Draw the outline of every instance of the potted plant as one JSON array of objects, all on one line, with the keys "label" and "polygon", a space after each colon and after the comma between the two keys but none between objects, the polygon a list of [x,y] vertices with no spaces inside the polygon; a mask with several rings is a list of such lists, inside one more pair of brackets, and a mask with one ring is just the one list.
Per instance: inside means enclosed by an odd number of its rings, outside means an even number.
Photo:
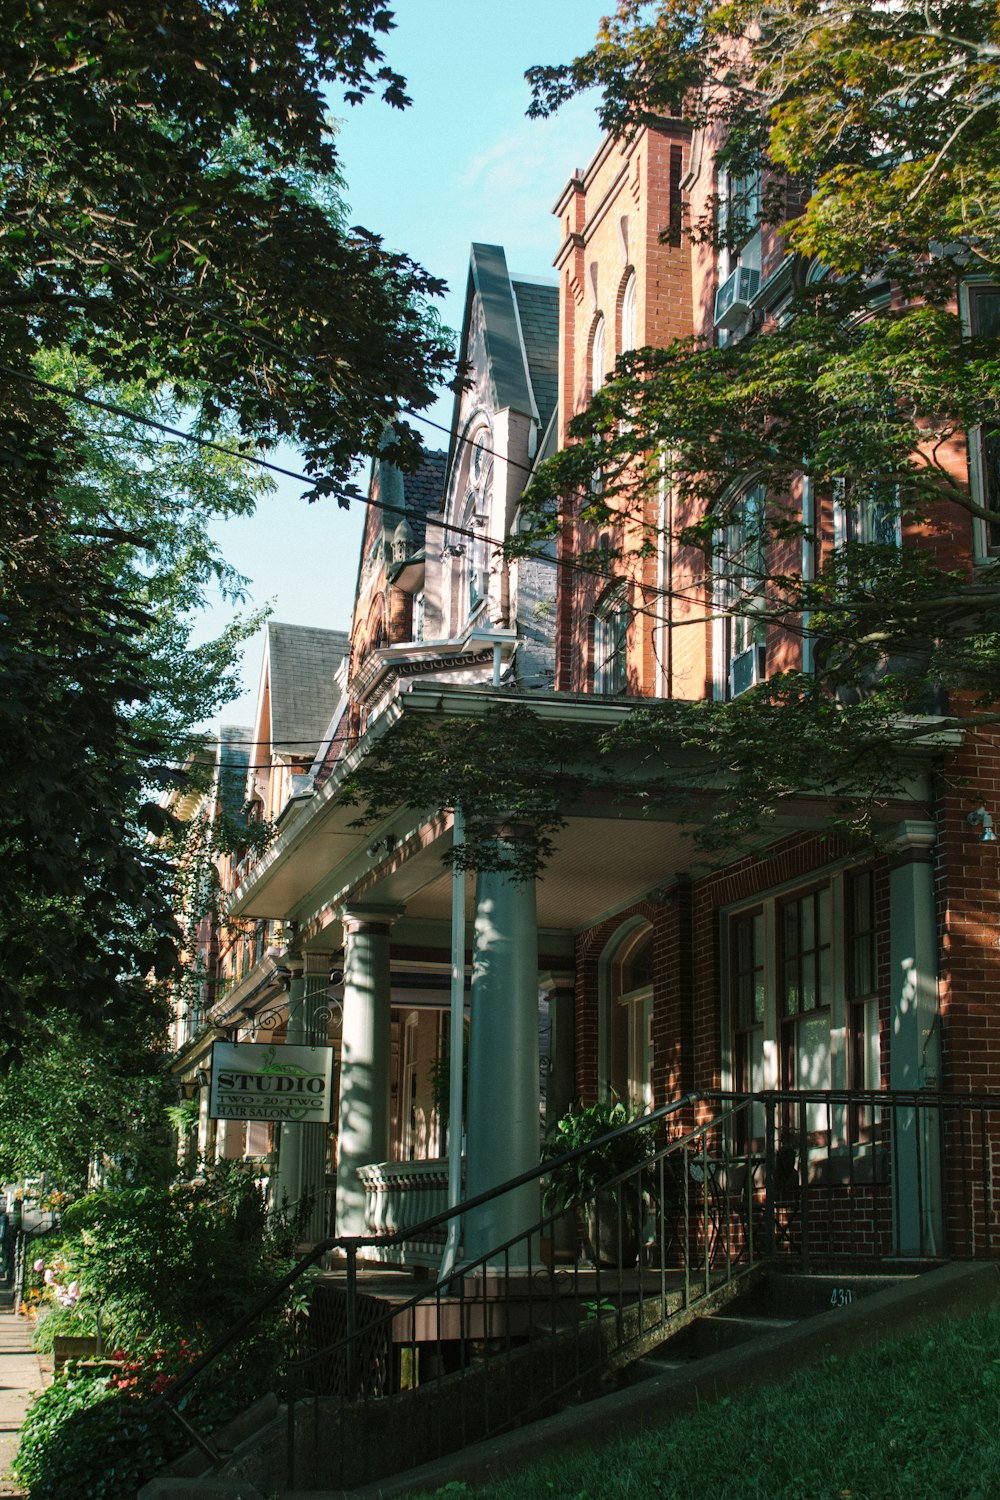
[{"label": "potted plant", "polygon": [[[604,1266],[635,1265],[638,1255],[644,1192],[638,1168],[651,1159],[655,1149],[655,1127],[640,1125],[613,1140],[603,1141],[608,1134],[642,1119],[644,1113],[613,1097],[593,1104],[573,1106],[556,1124],[543,1141],[542,1160],[554,1162],[543,1187],[546,1212],[576,1209],[584,1217],[586,1253],[594,1263]],[[559,1160],[568,1153],[583,1145],[593,1147],[570,1161]],[[608,1187],[623,1173],[631,1174],[621,1183]]]}]

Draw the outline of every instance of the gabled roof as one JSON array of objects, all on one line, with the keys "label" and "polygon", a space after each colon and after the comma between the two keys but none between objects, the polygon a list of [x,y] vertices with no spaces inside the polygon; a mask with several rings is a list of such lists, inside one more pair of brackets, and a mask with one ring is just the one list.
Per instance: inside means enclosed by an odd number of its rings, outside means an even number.
[{"label": "gabled roof", "polygon": [[270,699],[270,734],[273,752],[298,756],[314,755],[333,713],[340,691],[335,682],[337,668],[350,649],[348,632],[273,622],[268,622],[265,660]]},{"label": "gabled roof", "polygon": [[[542,431],[547,425],[557,400],[558,372],[558,286],[521,278],[511,280],[502,246],[474,243],[471,248],[470,267],[460,349],[463,358],[468,351],[474,304],[477,294],[482,311],[485,350],[495,411],[512,409],[537,420]],[[456,394],[451,457],[455,444],[463,393]]]}]

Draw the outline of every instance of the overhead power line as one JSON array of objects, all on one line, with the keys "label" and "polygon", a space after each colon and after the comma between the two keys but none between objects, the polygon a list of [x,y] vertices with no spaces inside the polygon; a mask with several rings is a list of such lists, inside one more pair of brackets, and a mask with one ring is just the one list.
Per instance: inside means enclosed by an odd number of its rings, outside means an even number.
[{"label": "overhead power line", "polygon": [[[348,504],[355,502],[393,514],[406,515],[399,507],[366,496],[357,486],[341,484],[335,486],[326,478],[315,479],[251,453],[244,452],[148,416],[138,414],[116,403],[59,385],[27,371],[0,363],[0,374],[31,384],[59,397],[73,401],[133,423],[293,480],[313,489],[323,488],[325,492],[343,498]],[[521,554],[588,577],[620,582],[623,575],[587,565],[570,556],[552,557],[540,548],[530,548]],[[506,541],[444,520],[432,522],[440,530],[502,551]],[[645,594],[692,603],[691,593],[684,589],[670,589],[633,580]],[[693,619],[671,621],[643,606],[636,606],[634,613],[648,616],[658,623],[676,626],[705,622]],[[697,579],[688,588],[697,592],[704,588],[704,579]]]}]

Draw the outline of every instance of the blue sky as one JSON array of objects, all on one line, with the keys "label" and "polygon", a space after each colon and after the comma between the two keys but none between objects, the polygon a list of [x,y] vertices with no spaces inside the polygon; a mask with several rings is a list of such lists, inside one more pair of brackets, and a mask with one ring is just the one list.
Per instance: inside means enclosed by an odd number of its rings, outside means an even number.
[{"label": "blue sky", "polygon": [[[565,61],[590,46],[607,0],[396,0],[397,29],[383,43],[387,60],[407,78],[413,106],[400,113],[373,99],[354,109],[332,108],[343,120],[339,140],[351,220],[382,235],[391,248],[405,251],[450,285],[440,311],[452,329],[461,319],[470,243],[477,241],[503,244],[512,271],[551,276],[558,231],[551,210],[573,168],[586,165],[600,141],[591,104],[575,101],[550,122],[525,119],[529,96],[523,73],[530,64]],[[274,605],[272,619],[348,629],[356,575],[362,508],[345,513],[331,501],[308,505],[294,483],[282,481],[280,491],[263,504],[253,520],[235,520],[217,528],[225,556],[251,580],[254,603]],[[245,697],[223,710],[222,723],[250,722],[261,657],[260,639],[249,645],[244,666]],[[451,396],[438,402],[431,415],[447,425]],[[445,434],[423,427],[428,447],[445,446]],[[281,455],[295,467],[294,454]]]}]

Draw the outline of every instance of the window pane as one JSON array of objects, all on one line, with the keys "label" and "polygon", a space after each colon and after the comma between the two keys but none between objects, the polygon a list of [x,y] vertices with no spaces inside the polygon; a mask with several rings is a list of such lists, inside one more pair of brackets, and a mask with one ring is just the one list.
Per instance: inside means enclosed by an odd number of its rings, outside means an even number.
[{"label": "window pane", "polygon": [[791,1015],[797,1014],[800,1008],[799,980],[797,963],[793,960],[786,960],[784,972],[785,1013]]},{"label": "window pane", "polygon": [[991,338],[1000,337],[1000,290],[982,289],[974,292],[971,302],[974,332],[982,337]]},{"label": "window pane", "polygon": [[871,872],[864,872],[853,877],[851,881],[853,923],[855,932],[862,932],[867,930],[869,926],[869,911],[871,896]]},{"label": "window pane", "polygon": [[621,352],[628,352],[636,347],[636,279],[634,273],[629,278],[624,294],[621,319]]},{"label": "window pane", "polygon": [[592,392],[596,393],[604,383],[606,375],[605,336],[605,326],[603,316],[598,322],[593,335],[591,370],[591,384]]},{"label": "window pane", "polygon": [[786,958],[799,952],[799,912],[796,904],[787,904],[783,910],[783,926],[784,950]]},{"label": "window pane", "polygon": [[[831,1066],[830,1031],[828,1016],[817,1015],[799,1022],[796,1027],[796,1067],[795,1074],[798,1087],[804,1089],[830,1089]],[[810,1128],[826,1128],[825,1109],[815,1124],[810,1120]]]},{"label": "window pane", "polygon": [[819,930],[819,945],[829,945],[831,941],[831,891],[827,888],[818,892]]},{"label": "window pane", "polygon": [[801,948],[803,952],[807,952],[816,947],[814,927],[814,906],[813,897],[808,897],[800,903],[801,921]]},{"label": "window pane", "polygon": [[833,985],[832,980],[832,953],[830,948],[823,948],[819,954],[820,966],[820,978],[818,1004],[822,1006],[829,1006],[832,1002]]}]

